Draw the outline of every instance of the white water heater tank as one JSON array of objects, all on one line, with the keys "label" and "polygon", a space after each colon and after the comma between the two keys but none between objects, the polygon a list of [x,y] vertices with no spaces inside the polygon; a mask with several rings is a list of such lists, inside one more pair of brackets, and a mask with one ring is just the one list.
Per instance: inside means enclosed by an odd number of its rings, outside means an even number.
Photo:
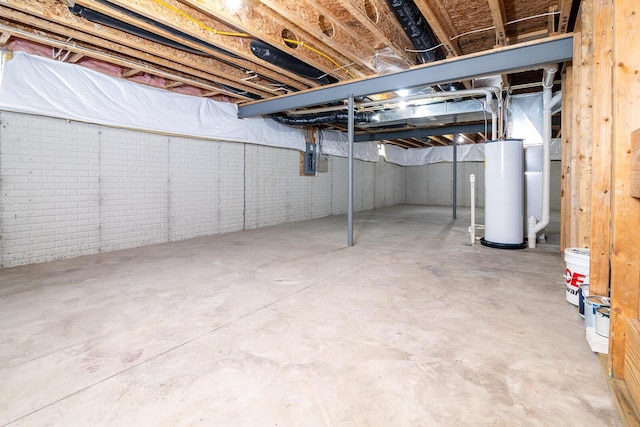
[{"label": "white water heater tank", "polygon": [[486,246],[507,249],[521,249],[526,247],[524,240],[524,162],[523,139],[505,139],[501,140],[489,141],[485,143],[485,233],[481,243]]}]

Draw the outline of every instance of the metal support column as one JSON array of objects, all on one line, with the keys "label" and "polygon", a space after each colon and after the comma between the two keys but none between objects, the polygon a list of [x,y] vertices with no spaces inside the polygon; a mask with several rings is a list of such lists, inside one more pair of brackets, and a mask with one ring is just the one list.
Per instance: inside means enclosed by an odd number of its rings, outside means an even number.
[{"label": "metal support column", "polygon": [[353,246],[353,181],[353,170],[354,162],[353,158],[354,144],[354,98],[351,93],[348,98],[348,206],[347,211],[348,219],[347,217],[348,225],[348,248]]},{"label": "metal support column", "polygon": [[452,190],[453,198],[452,202],[453,210],[452,217],[454,220],[457,219],[457,142],[460,134],[453,134],[453,159],[452,182]]}]

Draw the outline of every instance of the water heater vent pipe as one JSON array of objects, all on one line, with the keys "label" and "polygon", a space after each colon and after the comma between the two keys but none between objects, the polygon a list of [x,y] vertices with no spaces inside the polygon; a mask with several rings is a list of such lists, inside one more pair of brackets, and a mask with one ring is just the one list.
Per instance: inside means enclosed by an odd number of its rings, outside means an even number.
[{"label": "water heater vent pipe", "polygon": [[551,119],[552,97],[552,89],[554,77],[557,70],[557,66],[551,65],[545,69],[542,81],[543,89],[543,171],[542,184],[543,188],[542,205],[542,216],[541,221],[537,222],[537,219],[533,216],[528,218],[528,244],[529,248],[535,248],[537,235],[541,231],[550,223],[550,168],[551,152],[550,148],[551,136]]}]

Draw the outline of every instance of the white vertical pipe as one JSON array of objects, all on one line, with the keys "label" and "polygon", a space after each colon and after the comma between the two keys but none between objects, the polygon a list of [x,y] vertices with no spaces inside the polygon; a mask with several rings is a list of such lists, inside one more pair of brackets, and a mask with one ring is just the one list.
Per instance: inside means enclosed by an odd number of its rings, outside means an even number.
[{"label": "white vertical pipe", "polygon": [[348,216],[348,248],[353,246],[353,184],[354,177],[353,179],[354,135],[354,99],[351,93],[348,98],[348,210],[347,214]]},{"label": "white vertical pipe", "polygon": [[[497,117],[498,117],[497,113],[492,110],[491,109],[492,123],[492,140],[494,140],[494,141],[498,139],[498,124]],[[500,94],[497,96],[501,96]]]},{"label": "white vertical pipe", "polygon": [[535,223],[535,218],[529,218],[528,243],[529,248],[535,248],[537,235],[541,231],[550,223],[550,163],[551,157],[550,153],[551,133],[551,103],[553,82],[557,67],[553,66],[549,66],[545,70],[542,83],[543,87],[543,171],[542,184],[543,188],[542,205],[542,217],[540,222]]},{"label": "white vertical pipe", "polygon": [[453,156],[452,179],[452,217],[454,220],[457,219],[457,141],[460,134],[453,134]]},{"label": "white vertical pipe", "polygon": [[471,189],[470,187],[471,197],[471,224],[469,229],[470,235],[470,241],[471,245],[475,245],[475,231],[476,227],[475,220],[475,175],[471,173],[470,178],[470,183]]}]

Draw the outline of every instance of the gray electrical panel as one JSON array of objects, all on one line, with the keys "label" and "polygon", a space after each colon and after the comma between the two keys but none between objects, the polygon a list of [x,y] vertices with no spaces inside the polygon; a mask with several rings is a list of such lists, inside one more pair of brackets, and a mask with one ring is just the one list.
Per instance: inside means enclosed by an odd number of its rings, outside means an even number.
[{"label": "gray electrical panel", "polygon": [[308,142],[306,144],[306,150],[304,156],[304,175],[315,175],[316,171],[316,164],[317,156],[316,149],[316,145]]}]

